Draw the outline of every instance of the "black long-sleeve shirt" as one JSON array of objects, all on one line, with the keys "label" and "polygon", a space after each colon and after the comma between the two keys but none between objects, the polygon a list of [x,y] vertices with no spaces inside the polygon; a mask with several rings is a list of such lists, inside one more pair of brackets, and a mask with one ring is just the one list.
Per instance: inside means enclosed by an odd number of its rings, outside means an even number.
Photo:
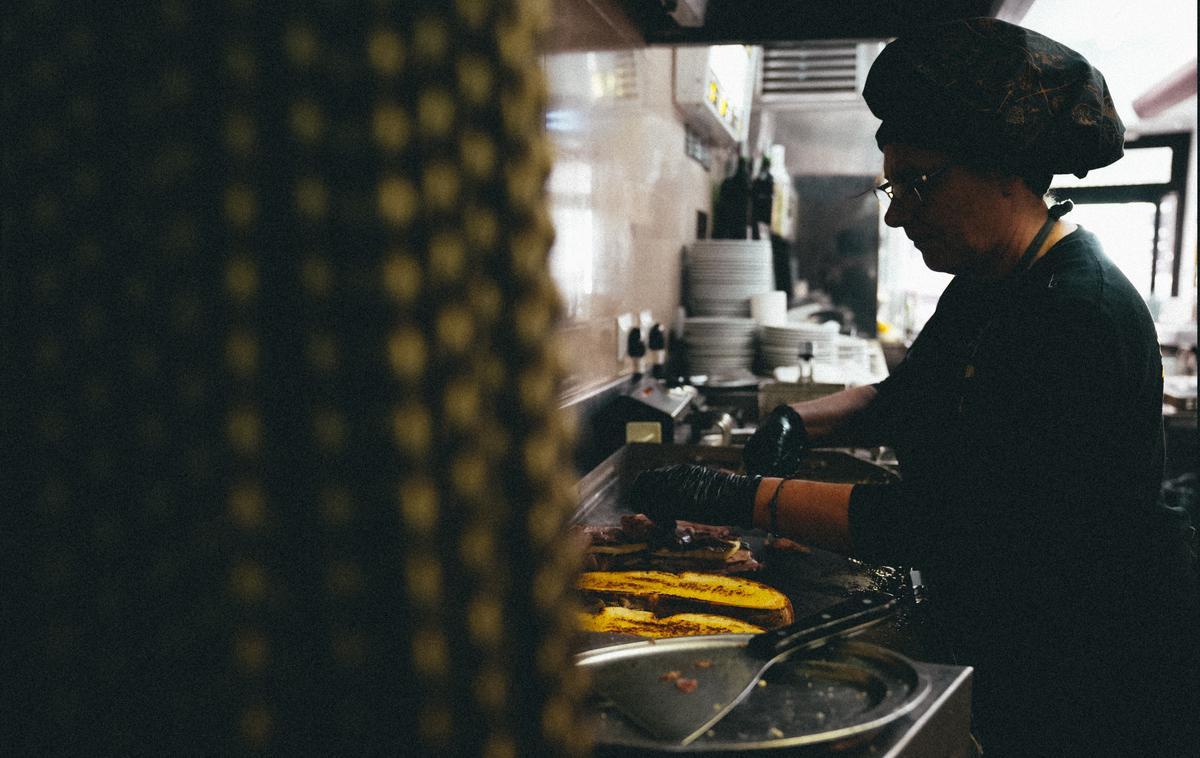
[{"label": "black long-sleeve shirt", "polygon": [[1089,699],[1107,683],[1107,695],[1123,702],[1150,674],[1166,678],[1171,698],[1178,699],[1186,681],[1160,665],[1165,657],[1185,655],[1199,644],[1183,629],[1194,618],[1195,578],[1176,516],[1159,505],[1163,465],[1162,366],[1154,324],[1139,294],[1102,251],[1095,237],[1081,228],[1056,244],[1028,270],[997,283],[954,278],[903,362],[878,387],[878,397],[859,421],[872,436],[895,447],[903,476],[900,484],[856,487],[851,500],[850,528],[857,555],[877,562],[921,567],[939,617],[961,663],[977,666],[977,712],[997,748],[1013,738],[1012,752],[1062,754],[1072,745],[1084,752],[1102,743],[1116,750],[1122,735],[1137,732],[1147,721],[1139,708],[1114,711]]}]

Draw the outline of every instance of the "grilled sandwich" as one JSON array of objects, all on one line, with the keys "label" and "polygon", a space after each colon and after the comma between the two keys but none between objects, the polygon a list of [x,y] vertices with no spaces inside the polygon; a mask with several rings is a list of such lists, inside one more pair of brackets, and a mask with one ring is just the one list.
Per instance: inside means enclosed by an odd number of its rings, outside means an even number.
[{"label": "grilled sandwich", "polygon": [[762,628],[731,617],[711,614],[683,613],[666,616],[656,616],[651,611],[631,609],[619,606],[606,606],[593,613],[580,613],[580,628],[587,632],[622,634],[651,638],[660,638],[735,633],[758,633],[764,631]]},{"label": "grilled sandwich", "polygon": [[583,572],[577,581],[577,587],[588,605],[594,610],[607,606],[616,606],[649,612],[656,616],[671,616],[677,614],[703,614],[729,617],[765,629],[771,629],[791,623],[793,619],[793,607],[785,594],[765,584],[740,577],[698,572],[673,573],[657,571]]}]

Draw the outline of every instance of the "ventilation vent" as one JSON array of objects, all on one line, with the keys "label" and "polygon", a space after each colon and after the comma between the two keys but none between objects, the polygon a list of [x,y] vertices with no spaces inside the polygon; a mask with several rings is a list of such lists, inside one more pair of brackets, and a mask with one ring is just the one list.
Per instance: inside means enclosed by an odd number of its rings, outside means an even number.
[{"label": "ventilation vent", "polygon": [[637,100],[639,96],[637,61],[632,51],[617,51],[612,54],[611,65],[611,96],[619,100]]},{"label": "ventilation vent", "polygon": [[863,81],[872,62],[882,48],[882,42],[822,41],[780,46],[764,46],[760,99],[765,104],[803,104],[833,102],[851,102],[859,100]]}]

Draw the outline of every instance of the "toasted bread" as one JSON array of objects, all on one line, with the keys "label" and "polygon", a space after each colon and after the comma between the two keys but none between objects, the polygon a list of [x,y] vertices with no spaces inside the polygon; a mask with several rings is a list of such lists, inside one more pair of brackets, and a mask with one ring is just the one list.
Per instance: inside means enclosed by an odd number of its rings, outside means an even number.
[{"label": "toasted bread", "polygon": [[587,548],[587,552],[599,555],[626,555],[645,551],[648,547],[648,543],[629,543],[621,545],[593,545]]},{"label": "toasted bread", "polygon": [[626,634],[652,638],[661,638],[732,633],[758,633],[764,631],[762,628],[731,617],[710,614],[686,613],[658,617],[649,611],[632,609],[616,606],[607,606],[594,613],[579,613],[581,630],[589,632]]},{"label": "toasted bread", "polygon": [[732,558],[743,545],[738,539],[715,540],[711,543],[695,549],[686,550],[667,548],[658,548],[651,551],[652,555],[657,557],[680,558],[718,563],[722,563]]},{"label": "toasted bread", "polygon": [[762,583],[734,576],[695,572],[672,573],[658,571],[582,572],[576,584],[586,600],[604,605],[646,610],[661,616],[683,613],[712,614],[734,618],[767,629],[779,627],[793,622],[793,610],[790,600],[781,592]]},{"label": "toasted bread", "polygon": [[744,574],[756,571],[762,567],[747,547],[738,547],[731,552],[727,550],[720,553],[706,550],[688,551],[651,550],[642,549],[638,550],[620,551],[608,548],[590,549],[584,557],[584,570],[603,572],[638,571],[664,571],[668,572],[689,571],[723,574]]}]

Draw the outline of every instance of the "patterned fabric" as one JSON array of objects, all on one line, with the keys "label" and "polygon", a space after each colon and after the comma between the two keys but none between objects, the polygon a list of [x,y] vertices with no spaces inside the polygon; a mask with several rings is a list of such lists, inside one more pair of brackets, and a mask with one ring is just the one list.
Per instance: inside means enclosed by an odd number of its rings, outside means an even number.
[{"label": "patterned fabric", "polygon": [[550,164],[537,40],[549,22],[549,7],[534,0],[279,3],[163,0],[112,14],[41,0],[6,11],[4,300],[15,321],[0,334],[14,391],[5,393],[7,430],[21,446],[10,500],[23,528],[3,530],[8,582],[26,602],[5,615],[22,621],[19,638],[4,646],[16,664],[4,704],[6,752],[22,755],[571,755],[588,750],[577,707],[585,687],[569,660],[574,564],[559,540],[574,503],[569,462],[574,433],[556,407],[560,365],[552,337],[560,305],[546,266],[552,234],[543,191]]},{"label": "patterned fabric", "polygon": [[862,94],[869,108],[883,122],[875,135],[880,147],[897,141],[944,150],[1017,171],[1083,174],[1117,161],[1123,154],[1124,127],[1116,111],[1103,76],[1082,55],[1038,33],[990,17],[952,21],[905,35],[886,46],[869,71]]}]

